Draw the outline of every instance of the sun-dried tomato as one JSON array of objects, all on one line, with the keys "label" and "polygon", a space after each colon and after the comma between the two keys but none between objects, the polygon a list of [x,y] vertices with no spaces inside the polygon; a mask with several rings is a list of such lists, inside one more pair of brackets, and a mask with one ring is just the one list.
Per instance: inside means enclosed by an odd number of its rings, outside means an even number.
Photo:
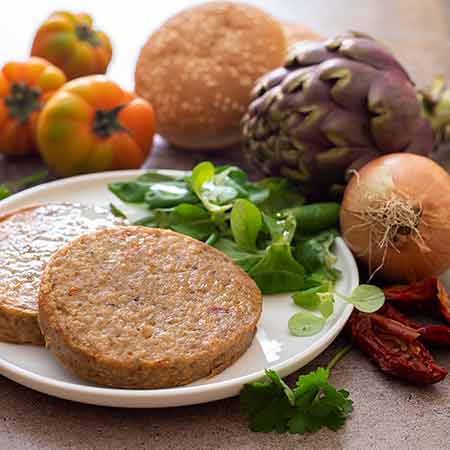
[{"label": "sun-dried tomato", "polygon": [[430,301],[436,298],[437,292],[437,279],[433,277],[429,277],[419,282],[408,285],[403,285],[395,286],[383,289],[387,301],[406,302],[408,303],[413,302],[419,302]]},{"label": "sun-dried tomato", "polygon": [[346,326],[353,342],[377,364],[382,371],[416,384],[430,384],[438,382],[445,378],[448,372],[434,361],[430,353],[418,340],[420,333],[414,328],[397,321],[376,313],[366,314],[355,310]]},{"label": "sun-dried tomato", "polygon": [[385,303],[377,312],[388,318],[395,320],[409,327],[416,329],[420,328],[420,324],[408,318],[394,307],[391,304]]},{"label": "sun-dried tomato", "polygon": [[431,345],[429,346],[443,347],[450,348],[450,327],[443,325],[432,325],[425,325],[417,329],[420,334],[420,340],[424,343]]},{"label": "sun-dried tomato", "polygon": [[439,302],[439,309],[442,316],[446,321],[450,323],[450,300],[446,289],[442,282],[439,280],[437,280],[437,298]]},{"label": "sun-dried tomato", "polygon": [[403,311],[408,312],[418,313],[441,319],[450,323],[450,301],[446,289],[439,279],[431,277],[416,283],[404,286],[396,286],[383,289],[387,301],[391,302],[397,307]]},{"label": "sun-dried tomato", "polygon": [[419,340],[423,343],[433,346],[444,347],[450,347],[450,327],[446,325],[425,324],[423,325],[408,318],[391,305],[386,303],[385,303],[378,313],[390,319],[392,319],[416,330],[420,335]]}]

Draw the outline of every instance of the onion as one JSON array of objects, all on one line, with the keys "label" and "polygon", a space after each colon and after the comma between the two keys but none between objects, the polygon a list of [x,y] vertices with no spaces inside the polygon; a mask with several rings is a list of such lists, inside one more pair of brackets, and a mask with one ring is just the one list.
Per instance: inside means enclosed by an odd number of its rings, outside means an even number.
[{"label": "onion", "polygon": [[371,276],[378,272],[383,278],[392,282],[414,282],[430,276],[438,276],[450,267],[450,175],[436,163],[426,157],[405,153],[393,153],[372,161],[355,173],[345,191],[340,216],[341,231],[345,240],[358,259],[366,265]]}]

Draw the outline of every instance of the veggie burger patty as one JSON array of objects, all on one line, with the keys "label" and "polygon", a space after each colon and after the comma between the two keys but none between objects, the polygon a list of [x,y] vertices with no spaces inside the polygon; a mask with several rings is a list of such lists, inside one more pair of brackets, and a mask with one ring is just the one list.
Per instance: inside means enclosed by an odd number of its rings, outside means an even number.
[{"label": "veggie burger patty", "polygon": [[37,316],[38,310],[37,301],[40,278],[46,264],[52,254],[60,247],[83,233],[124,223],[122,220],[116,218],[106,209],[98,207],[67,203],[55,203],[43,205],[35,205],[17,210],[0,217],[0,340],[15,343],[29,343],[42,345],[44,342],[38,324]]},{"label": "veggie burger patty", "polygon": [[48,264],[43,275],[39,295],[39,321],[47,346],[62,364],[84,379],[103,385],[127,388],[162,388],[186,384],[203,377],[219,373],[241,356],[251,344],[262,309],[262,296],[254,281],[225,255],[204,243],[168,230],[126,226],[98,231],[81,236],[56,252]]}]

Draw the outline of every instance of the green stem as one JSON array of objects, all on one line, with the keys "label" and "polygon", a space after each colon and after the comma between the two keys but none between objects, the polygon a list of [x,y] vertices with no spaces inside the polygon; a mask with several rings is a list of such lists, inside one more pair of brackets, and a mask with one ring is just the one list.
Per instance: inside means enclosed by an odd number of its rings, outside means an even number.
[{"label": "green stem", "polygon": [[44,170],[37,172],[28,176],[15,180],[9,181],[4,184],[11,190],[23,189],[24,188],[29,187],[42,181],[46,178],[48,174],[48,170]]},{"label": "green stem", "polygon": [[43,181],[48,174],[48,170],[43,170],[31,175],[22,178],[17,180],[10,181],[0,185],[0,200],[4,199],[8,197],[18,190],[23,189]]},{"label": "green stem", "polygon": [[330,361],[326,367],[327,371],[331,371],[338,362],[350,351],[352,347],[351,345],[347,345],[339,350],[336,354]]}]

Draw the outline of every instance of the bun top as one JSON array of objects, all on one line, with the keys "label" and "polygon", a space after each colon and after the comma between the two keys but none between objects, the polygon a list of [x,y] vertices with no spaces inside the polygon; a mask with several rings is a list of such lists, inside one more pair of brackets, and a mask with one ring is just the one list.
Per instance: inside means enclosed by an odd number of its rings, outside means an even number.
[{"label": "bun top", "polygon": [[299,41],[311,40],[312,41],[320,41],[324,38],[314,31],[307,27],[301,24],[286,22],[282,22],[283,29],[288,45],[289,46]]},{"label": "bun top", "polygon": [[167,20],[158,30],[153,33],[141,51],[136,68],[136,92],[151,102],[156,110],[156,130],[170,141],[181,146],[197,148],[227,145],[239,138],[239,122],[250,101],[250,92],[256,79],[265,73],[282,64],[286,50],[286,41],[280,24],[270,16],[257,8],[243,4],[224,2],[212,2],[185,10]]}]

